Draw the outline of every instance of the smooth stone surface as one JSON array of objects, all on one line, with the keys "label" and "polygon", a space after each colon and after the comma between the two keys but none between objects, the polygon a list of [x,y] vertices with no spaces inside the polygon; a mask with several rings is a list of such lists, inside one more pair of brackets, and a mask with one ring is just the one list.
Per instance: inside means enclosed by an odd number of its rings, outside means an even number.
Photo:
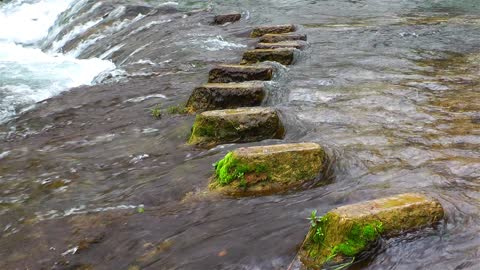
[{"label": "smooth stone surface", "polygon": [[222,64],[224,65],[219,65],[210,70],[209,77],[209,83],[221,83],[240,82],[256,80],[259,81],[267,81],[272,79],[273,75],[273,67],[264,65],[230,65]]},{"label": "smooth stone surface", "polygon": [[281,139],[284,135],[284,129],[280,119],[276,110],[268,107],[255,107],[251,108],[245,108],[221,110],[207,111],[197,115],[195,121],[190,138],[188,143],[202,147],[212,147],[219,144],[234,143],[253,142],[268,139]]},{"label": "smooth stone surface", "polygon": [[306,47],[306,42],[302,41],[281,41],[283,42],[271,43],[258,43],[255,48],[258,49],[270,49],[289,48],[302,49]]},{"label": "smooth stone surface", "polygon": [[209,83],[194,89],[186,105],[187,111],[191,113],[202,111],[220,109],[231,109],[241,107],[259,106],[262,102],[266,94],[263,82],[253,82],[231,83]]},{"label": "smooth stone surface", "polygon": [[342,262],[346,256],[340,253],[336,254],[332,254],[332,250],[337,246],[346,242],[354,227],[360,228],[370,224],[381,224],[381,230],[379,232],[381,236],[390,236],[431,225],[439,221],[443,218],[444,214],[443,208],[438,201],[420,193],[407,193],[390,197],[343,206],[335,209],[329,212],[324,216],[325,221],[322,225],[323,240],[319,243],[315,243],[313,239],[316,231],[311,228],[303,244],[299,254],[302,262],[308,267],[317,267],[332,262]]},{"label": "smooth stone surface", "polygon": [[[210,189],[228,195],[239,196],[262,195],[288,191],[296,188],[307,182],[319,177],[321,171],[325,160],[326,155],[322,147],[315,143],[295,143],[291,144],[285,144],[240,148],[228,153],[225,159],[227,162],[218,162],[216,169],[217,173],[211,178]],[[227,177],[234,177],[227,183],[220,178],[225,179],[220,172],[227,173]]]},{"label": "smooth stone surface", "polygon": [[215,24],[219,24],[232,23],[240,20],[241,18],[241,14],[239,13],[231,13],[233,14],[216,15],[214,18],[214,22]]},{"label": "smooth stone surface", "polygon": [[305,41],[307,40],[307,36],[304,34],[291,33],[288,33],[284,34],[266,34],[260,37],[259,40],[260,43],[274,43],[286,41],[294,41],[298,40]]},{"label": "smooth stone surface", "polygon": [[254,38],[262,36],[266,34],[280,34],[292,32],[296,31],[296,26],[292,24],[287,24],[285,25],[280,25],[264,26],[256,27],[252,30],[251,35],[252,38]]},{"label": "smooth stone surface", "polygon": [[293,63],[295,58],[295,49],[289,48],[284,48],[280,49],[261,49],[249,50],[245,52],[242,59],[241,64],[253,64],[261,62],[269,61],[273,61],[285,65],[289,65]]}]

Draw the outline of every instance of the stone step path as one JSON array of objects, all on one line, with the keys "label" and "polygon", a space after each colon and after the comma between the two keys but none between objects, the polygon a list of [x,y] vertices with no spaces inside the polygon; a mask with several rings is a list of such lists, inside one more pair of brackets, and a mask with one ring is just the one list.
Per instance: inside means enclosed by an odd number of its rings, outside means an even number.
[{"label": "stone step path", "polygon": [[423,194],[415,193],[408,193],[395,196],[339,207],[329,212],[321,218],[311,217],[312,225],[299,253],[299,259],[308,267],[320,268],[327,263],[342,263],[368,249],[381,236],[391,236],[403,232],[421,228],[436,223],[444,217],[444,210],[439,202]]},{"label": "stone step path", "polygon": [[190,144],[208,148],[221,144],[254,142],[269,139],[282,139],[284,135],[284,129],[280,119],[276,110],[268,107],[247,107],[245,108],[207,111],[199,114],[197,114],[189,141],[187,142]]},{"label": "stone step path", "polygon": [[294,143],[290,144],[284,144],[239,148],[229,153],[221,160],[216,163],[215,174],[211,179],[209,187],[212,191],[219,192],[226,195],[237,196],[263,195],[289,191],[317,178],[325,165],[326,155],[322,147],[315,143]]},{"label": "stone step path", "polygon": [[295,32],[297,28],[295,25],[291,24],[287,24],[283,25],[279,25],[265,26],[255,27],[252,31],[250,37],[255,38],[260,37],[266,34],[281,34]]},{"label": "stone step path", "polygon": [[283,34],[266,34],[262,36],[259,38],[259,42],[264,43],[274,43],[286,41],[307,41],[307,37],[305,34],[291,33],[287,33]]},{"label": "stone step path", "polygon": [[270,66],[264,65],[243,65],[221,64],[211,69],[209,75],[209,83],[228,83],[232,82],[259,81],[267,81],[271,80],[273,76],[274,68]]},{"label": "stone step path", "polygon": [[208,83],[194,89],[186,105],[186,108],[189,113],[207,111],[207,110],[230,109],[245,107],[259,106],[263,101],[266,94],[264,83],[259,81],[248,81],[250,82],[232,83]]},{"label": "stone step path", "polygon": [[307,43],[303,41],[280,41],[282,42],[269,43],[265,43],[261,42],[257,43],[256,47],[254,48],[259,49],[275,49],[286,48],[303,49],[306,47]]}]

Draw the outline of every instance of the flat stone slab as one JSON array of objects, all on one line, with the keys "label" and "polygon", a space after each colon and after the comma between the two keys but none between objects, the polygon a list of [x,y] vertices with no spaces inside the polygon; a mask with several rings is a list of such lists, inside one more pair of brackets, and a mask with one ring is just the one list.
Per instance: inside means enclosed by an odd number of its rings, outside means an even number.
[{"label": "flat stone slab", "polygon": [[261,195],[288,191],[298,187],[307,182],[319,177],[321,171],[325,160],[326,155],[322,147],[315,143],[294,143],[292,144],[285,144],[239,148],[229,153],[221,160],[215,164],[215,175],[211,178],[210,189],[227,195],[240,196]]},{"label": "flat stone slab", "polygon": [[280,49],[259,49],[249,50],[245,52],[242,59],[241,64],[253,64],[268,61],[272,61],[277,62],[284,65],[289,65],[293,63],[295,58],[295,49],[289,48],[284,48]]},{"label": "flat stone slab", "polygon": [[258,43],[255,48],[258,49],[270,49],[289,48],[302,49],[306,47],[306,42],[302,41],[281,41],[283,42],[271,43]]},{"label": "flat stone slab", "polygon": [[263,83],[258,81],[251,81],[253,82],[231,83],[209,83],[194,89],[186,105],[187,111],[191,113],[209,110],[224,109],[232,109],[240,107],[246,107],[259,106],[262,102],[266,94],[265,88]]},{"label": "flat stone slab", "polygon": [[304,34],[292,33],[287,33],[285,34],[266,34],[262,36],[259,38],[259,42],[264,43],[274,43],[286,41],[306,41],[308,37]]},{"label": "flat stone slab", "polygon": [[370,247],[381,236],[389,236],[431,225],[441,220],[445,214],[439,202],[422,194],[416,193],[407,193],[399,195],[350,205],[339,207],[318,218],[312,213],[310,230],[299,253],[300,260],[306,267],[320,267],[326,264],[339,263],[356,256]]},{"label": "flat stone slab", "polygon": [[284,25],[280,25],[264,26],[256,27],[252,30],[251,35],[252,38],[254,38],[262,36],[266,34],[280,34],[284,33],[295,32],[296,30],[296,26],[292,24],[288,24]]},{"label": "flat stone slab", "polygon": [[221,83],[240,82],[256,80],[259,81],[267,81],[272,79],[273,75],[273,67],[264,65],[229,65],[223,64],[217,66],[210,70],[209,77],[209,83]]},{"label": "flat stone slab", "polygon": [[214,22],[215,24],[219,24],[221,25],[227,23],[232,23],[240,20],[241,18],[241,14],[239,13],[232,13],[230,14],[216,15],[214,18]]},{"label": "flat stone slab", "polygon": [[239,143],[259,141],[267,139],[281,139],[284,135],[284,129],[280,119],[276,110],[268,107],[250,107],[244,108],[221,110],[207,111],[197,115],[195,121],[190,138],[188,143],[202,147],[212,147],[216,145],[230,143]]}]

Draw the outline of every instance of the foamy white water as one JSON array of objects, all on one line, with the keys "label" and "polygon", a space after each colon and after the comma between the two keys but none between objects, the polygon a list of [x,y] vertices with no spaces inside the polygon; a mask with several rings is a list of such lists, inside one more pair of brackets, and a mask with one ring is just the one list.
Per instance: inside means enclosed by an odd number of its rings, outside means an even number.
[{"label": "foamy white water", "polygon": [[51,97],[76,86],[91,84],[93,79],[102,72],[114,69],[115,65],[112,62],[95,58],[91,59],[77,59],[73,56],[52,52],[44,52],[38,48],[42,40],[48,35],[49,31],[56,31],[50,28],[54,25],[56,18],[72,4],[78,3],[78,1],[70,0],[15,0],[5,4],[0,5],[0,52],[0,123],[4,122],[35,103]]}]

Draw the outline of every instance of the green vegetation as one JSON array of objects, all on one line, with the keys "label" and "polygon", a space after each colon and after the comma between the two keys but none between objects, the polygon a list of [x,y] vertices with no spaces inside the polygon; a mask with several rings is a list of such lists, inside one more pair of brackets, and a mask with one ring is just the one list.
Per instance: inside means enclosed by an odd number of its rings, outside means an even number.
[{"label": "green vegetation", "polygon": [[161,110],[161,106],[162,105],[158,104],[156,106],[150,109],[150,114],[153,118],[157,119],[161,119],[162,114]]},{"label": "green vegetation", "polygon": [[229,152],[223,159],[214,164],[215,168],[216,179],[221,186],[227,185],[236,180],[240,180],[240,186],[245,187],[247,186],[247,182],[245,180],[245,175],[251,173],[261,174],[267,172],[267,168],[264,164],[251,165],[243,163],[234,157],[233,152]]},{"label": "green vegetation", "polygon": [[338,255],[336,254],[341,254],[349,257],[353,257],[365,250],[367,246],[378,238],[383,231],[383,225],[380,221],[376,221],[368,224],[354,224],[351,229],[347,235],[346,239],[341,243],[337,245],[332,249],[331,254]]},{"label": "green vegetation", "polygon": [[178,104],[180,105],[169,106],[171,107],[167,108],[167,112],[170,114],[185,114],[189,111],[188,110],[184,104]]}]

